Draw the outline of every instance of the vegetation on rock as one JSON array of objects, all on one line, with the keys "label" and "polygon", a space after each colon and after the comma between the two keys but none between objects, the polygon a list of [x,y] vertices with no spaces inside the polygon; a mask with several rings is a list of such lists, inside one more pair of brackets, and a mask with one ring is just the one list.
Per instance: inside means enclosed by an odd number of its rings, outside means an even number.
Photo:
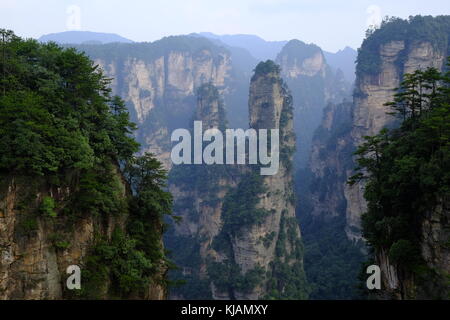
[{"label": "vegetation on rock", "polygon": [[365,143],[360,146],[356,152],[359,172],[350,178],[349,182],[354,183],[363,179],[367,181],[364,195],[368,202],[368,210],[362,217],[363,235],[376,253],[382,250],[387,253],[391,262],[404,272],[415,275],[418,282],[428,277],[441,276],[439,270],[431,270],[424,260],[421,253],[421,244],[423,240],[422,226],[427,213],[441,203],[450,200],[450,73],[439,73],[436,69],[430,68],[424,71],[418,71],[406,75],[392,102],[387,103],[403,121],[399,128],[391,130],[383,129],[377,136],[365,137]]},{"label": "vegetation on rock", "polygon": [[[162,246],[163,215],[171,213],[171,196],[163,189],[165,185],[165,171],[161,169],[161,164],[149,154],[139,157],[134,155],[140,147],[131,135],[137,127],[130,120],[123,101],[118,97],[112,97],[108,87],[109,81],[87,56],[71,48],[64,49],[53,43],[41,44],[34,40],[23,40],[9,31],[1,29],[0,60],[1,79],[0,84],[0,173],[2,180],[9,181],[14,180],[24,187],[21,204],[18,208],[27,218],[16,225],[16,229],[31,235],[39,219],[52,219],[53,226],[60,228],[61,234],[55,234],[53,238],[56,247],[62,250],[70,246],[71,233],[82,217],[92,217],[97,220],[94,243],[87,258],[83,262],[83,288],[76,297],[91,298],[145,296],[145,290],[152,281],[160,281],[164,286],[164,279],[160,276],[167,263]],[[118,223],[110,238],[106,233],[104,224],[112,218],[125,223]]]}]

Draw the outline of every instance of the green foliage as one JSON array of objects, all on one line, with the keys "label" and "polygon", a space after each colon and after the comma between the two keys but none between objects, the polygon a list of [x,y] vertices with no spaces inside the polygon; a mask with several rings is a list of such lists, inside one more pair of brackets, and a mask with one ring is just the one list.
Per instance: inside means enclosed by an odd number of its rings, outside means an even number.
[{"label": "green foliage", "polygon": [[366,138],[366,142],[356,151],[359,172],[350,179],[350,184],[362,180],[367,180],[365,196],[368,202],[368,211],[362,215],[363,235],[375,250],[385,249],[394,263],[402,269],[418,274],[424,268],[420,255],[420,248],[423,220],[427,213],[433,210],[440,201],[448,201],[450,194],[450,74],[439,74],[434,68],[423,71],[417,71],[405,77],[394,101],[389,104],[404,120],[400,128],[390,131],[384,130],[378,135]]},{"label": "green foliage", "polygon": [[160,261],[165,259],[164,253],[160,239],[162,233],[164,229],[164,224],[163,219],[166,214],[176,219],[172,214],[172,197],[170,193],[164,190],[166,186],[166,172],[162,167],[161,163],[150,154],[146,153],[143,156],[136,158],[129,162],[125,169],[125,173],[129,180],[133,190],[133,195],[130,200],[130,215],[127,229],[129,234],[136,242],[136,246],[141,250],[153,261]]},{"label": "green foliage", "polygon": [[363,298],[359,293],[357,289],[358,281],[358,272],[361,264],[364,260],[364,256],[361,251],[361,246],[354,243],[347,239],[345,231],[345,219],[338,217],[328,221],[303,221],[303,241],[305,245],[305,270],[308,281],[311,287],[310,299],[331,299],[336,300],[359,299]]},{"label": "green foliage", "polygon": [[[295,217],[288,218],[285,216],[287,212],[285,209],[282,213],[280,224],[280,231],[277,240],[275,251],[276,256],[273,262],[271,262],[271,274],[267,286],[268,294],[264,299],[303,300],[308,298],[309,291],[309,287],[303,267],[303,245],[299,236],[298,223]],[[285,246],[288,244],[289,249]]]},{"label": "green foliage", "polygon": [[255,208],[259,200],[259,195],[267,191],[263,183],[262,177],[257,172],[252,172],[243,177],[243,178],[237,187],[229,192],[225,197],[222,212],[223,227],[221,231],[238,236],[242,228],[263,222],[265,217],[266,217],[271,213],[266,210],[261,208]]},{"label": "green foliage", "polygon": [[[139,145],[131,135],[137,126],[129,120],[129,115],[122,100],[118,97],[112,97],[109,82],[88,57],[72,48],[64,49],[53,43],[41,44],[34,40],[21,40],[11,32],[1,29],[0,58],[1,81],[0,89],[0,178],[14,179],[18,185],[25,186],[15,209],[21,211],[23,218],[18,221],[15,231],[18,236],[24,235],[31,236],[38,226],[39,218],[52,217],[45,222],[59,232],[48,236],[56,249],[66,250],[71,246],[71,232],[81,217],[89,215],[93,218],[96,241],[84,263],[82,291],[76,297],[90,298],[144,296],[149,282],[154,281],[166,284],[160,273],[169,263],[166,259],[161,240],[164,229],[163,216],[171,213],[172,197],[165,189],[166,173],[159,162],[150,154],[135,158]],[[35,195],[43,191],[53,196],[44,196],[38,205]],[[116,228],[110,238],[104,234],[111,226],[111,221]]]},{"label": "green foliage", "polygon": [[71,245],[70,241],[67,240],[63,234],[58,232],[58,233],[51,234],[49,237],[49,240],[52,241],[53,244],[56,249],[59,249],[64,250],[70,247]]},{"label": "green foliage", "polygon": [[125,234],[123,230],[116,228],[113,233],[110,240],[101,238],[97,242],[93,247],[90,255],[87,260],[83,275],[84,276],[81,296],[92,299],[98,299],[101,295],[104,284],[110,279],[113,287],[109,288],[114,297],[125,297],[135,292],[143,293],[150,281],[156,267],[143,251],[138,249],[136,241]]},{"label": "green foliage", "polygon": [[379,52],[381,46],[391,41],[404,41],[406,49],[410,43],[415,43],[423,41],[430,42],[437,50],[446,51],[448,47],[448,35],[450,32],[450,18],[447,16],[439,16],[435,17],[429,16],[413,16],[406,20],[394,17],[383,20],[380,28],[373,30],[368,30],[366,34],[366,38],[358,51],[357,66],[357,75],[368,74],[377,74],[381,66],[381,60]]},{"label": "green foliage", "polygon": [[95,164],[104,162],[103,156],[115,157],[119,160],[125,160],[137,151],[138,146],[134,140],[127,135],[135,129],[135,125],[129,122],[128,115],[120,98],[110,96],[109,82],[87,57],[73,49],[62,49],[53,43],[41,44],[34,40],[23,40],[2,29],[1,33],[6,35],[5,41],[1,43],[0,52],[5,52],[0,58],[0,68],[3,72],[1,84],[3,91],[0,96],[0,151],[0,171],[16,174],[41,175],[61,174],[65,171],[72,169],[76,170],[92,168]]},{"label": "green foliage", "polygon": [[208,265],[208,275],[210,279],[219,290],[225,292],[231,292],[236,291],[246,293],[250,292],[263,281],[265,272],[262,267],[258,266],[248,271],[243,275],[240,268],[237,264],[226,261],[223,263],[213,262]]},{"label": "green foliage", "polygon": [[37,229],[38,231],[38,222],[35,216],[28,215],[27,216],[23,217],[19,221],[15,228],[15,232],[20,236],[31,236]]},{"label": "green foliage", "polygon": [[394,96],[394,101],[384,104],[391,107],[396,111],[392,114],[399,114],[404,122],[408,118],[412,118],[411,124],[414,124],[416,118],[421,117],[423,113],[427,112],[434,107],[435,104],[438,97],[437,87],[441,76],[437,69],[433,68],[429,68],[425,71],[418,70],[410,74],[405,74],[401,84]]},{"label": "green foliage", "polygon": [[73,194],[70,199],[70,210],[73,215],[79,212],[89,212],[94,215],[119,215],[127,212],[127,202],[123,195],[124,191],[118,173],[113,165],[105,159],[102,165],[96,165],[91,169],[81,170],[78,182],[79,189],[77,193]]},{"label": "green foliage", "polygon": [[[349,240],[346,235],[346,223],[345,218],[346,202],[344,197],[335,198],[336,192],[346,181],[346,170],[353,167],[352,161],[344,162],[352,159],[353,148],[351,144],[347,144],[343,150],[337,141],[346,141],[351,127],[350,119],[352,104],[344,102],[336,107],[335,115],[331,129],[319,128],[315,134],[315,139],[319,140],[324,147],[319,153],[323,154],[321,161],[330,162],[329,156],[333,162],[337,154],[345,170],[338,170],[332,166],[327,166],[320,177],[315,176],[306,170],[298,173],[303,178],[298,185],[297,193],[299,197],[297,209],[297,215],[300,221],[304,246],[304,267],[310,290],[309,298],[316,300],[336,300],[359,299],[363,298],[357,287],[359,283],[358,272],[365,256],[362,252],[362,245]],[[315,196],[323,203],[330,201],[335,203],[333,212],[324,211],[319,214],[312,214],[314,203],[311,199]],[[327,108],[335,107],[330,104]],[[335,217],[331,217],[332,213]]]},{"label": "green foliage", "polygon": [[208,300],[212,299],[210,284],[210,278],[200,277],[199,272],[199,265],[203,262],[200,253],[201,240],[197,237],[175,236],[173,228],[166,234],[165,245],[174,253],[171,257],[177,265],[184,266],[175,269],[170,272],[169,278],[179,284],[171,289],[171,293],[182,296],[189,299],[199,300]]},{"label": "green foliage", "polygon": [[279,74],[280,72],[280,68],[276,63],[271,60],[267,60],[267,61],[259,63],[254,70],[254,73],[253,78],[254,78],[271,73]]},{"label": "green foliage", "polygon": [[42,214],[49,217],[55,218],[57,215],[57,213],[55,211],[55,202],[53,198],[46,196],[44,197],[43,197],[41,205],[39,209]]},{"label": "green foliage", "polygon": [[418,256],[420,255],[420,251],[414,244],[409,241],[404,239],[400,239],[391,245],[389,252],[389,258],[392,263],[405,266],[412,266],[417,264],[418,260]]},{"label": "green foliage", "polygon": [[[166,173],[161,164],[150,154],[146,153],[142,156],[133,158],[125,165],[124,172],[133,191],[132,195],[129,199],[129,215],[125,231],[117,227],[110,239],[103,237],[98,238],[96,244],[92,249],[85,266],[87,273],[84,290],[80,295],[85,298],[97,298],[105,290],[117,297],[127,297],[133,294],[145,295],[145,290],[151,281],[155,281],[154,277],[163,265],[168,265],[160,238],[163,230],[163,216],[171,213],[172,196],[162,189],[165,187]],[[111,287],[105,289],[101,284],[107,281],[104,279],[110,279]],[[165,279],[159,279],[162,285]]]}]

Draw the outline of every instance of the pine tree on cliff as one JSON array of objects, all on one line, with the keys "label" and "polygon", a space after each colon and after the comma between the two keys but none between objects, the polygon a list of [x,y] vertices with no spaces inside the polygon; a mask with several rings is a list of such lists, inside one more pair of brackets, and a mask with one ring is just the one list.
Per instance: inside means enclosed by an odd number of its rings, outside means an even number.
[{"label": "pine tree on cliff", "polygon": [[[405,76],[393,102],[388,103],[403,120],[400,128],[389,131],[385,129],[378,135],[366,138],[366,142],[356,151],[359,172],[350,179],[350,184],[365,178],[367,183],[364,195],[368,202],[368,210],[362,216],[363,235],[374,250],[376,258],[380,252],[387,252],[391,264],[395,265],[400,281],[399,294],[400,298],[416,298],[427,294],[448,299],[448,282],[449,266],[439,269],[423,256],[421,249],[424,241],[423,224],[429,214],[450,201],[450,74],[440,74],[436,69],[430,68],[424,71],[419,70]],[[448,244],[443,240],[436,244],[444,257]],[[422,280],[432,284],[436,292],[425,292],[427,287]],[[448,228],[448,222],[441,219],[442,229]],[[414,284],[413,288],[406,284],[406,279],[412,279]]]},{"label": "pine tree on cliff", "polygon": [[[109,81],[87,56],[71,48],[65,50],[54,43],[41,44],[34,40],[23,40],[9,31],[0,30],[0,72],[1,76],[0,113],[0,202],[11,195],[11,190],[20,190],[13,208],[7,214],[16,217],[16,223],[1,225],[0,241],[11,241],[11,256],[24,256],[27,261],[39,261],[38,250],[27,250],[29,244],[56,256],[51,267],[58,283],[51,285],[46,277],[48,259],[33,266],[33,273],[25,277],[7,273],[6,280],[0,284],[0,298],[27,298],[40,291],[25,283],[40,283],[41,297],[55,299],[76,297],[81,298],[149,298],[149,286],[160,286],[163,292],[166,284],[164,273],[168,267],[161,241],[163,226],[163,216],[171,212],[171,195],[163,190],[165,183],[165,171],[161,169],[161,164],[148,154],[141,157],[134,157],[140,146],[131,135],[136,128],[130,119],[122,99],[110,95]],[[63,287],[66,264],[78,264],[82,270],[82,282],[80,291],[72,292]],[[14,262],[14,270],[26,276],[28,267],[22,260],[4,259],[2,254],[0,272]],[[83,235],[83,227],[86,221],[92,221],[92,230]],[[82,234],[86,243],[77,243]],[[81,253],[76,248],[83,245]]]}]

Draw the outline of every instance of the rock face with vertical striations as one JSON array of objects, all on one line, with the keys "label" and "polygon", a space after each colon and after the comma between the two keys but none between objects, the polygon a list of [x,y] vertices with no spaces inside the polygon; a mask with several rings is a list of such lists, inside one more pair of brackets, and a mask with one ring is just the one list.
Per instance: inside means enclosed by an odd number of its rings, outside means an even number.
[{"label": "rock face with vertical striations", "polygon": [[[420,38],[413,33],[417,30],[425,30],[426,28],[419,19],[411,22],[403,21],[404,36],[399,37],[394,30],[388,32],[389,25],[385,26],[386,37],[381,39],[377,32],[367,38],[361,48],[358,56],[357,75],[355,87],[353,117],[351,136],[353,145],[357,146],[361,144],[364,136],[376,134],[385,127],[391,127],[396,125],[396,119],[388,114],[389,110],[384,104],[393,100],[394,89],[398,87],[402,79],[403,74],[430,67],[440,70],[444,67],[446,58],[448,54],[446,45],[431,39],[431,35],[425,35]],[[345,189],[345,196],[347,200],[347,234],[350,239],[360,239],[360,216],[366,209],[366,203],[363,195],[364,191],[364,183],[359,183],[351,187],[347,185]],[[441,34],[437,29],[430,32],[443,37],[443,41],[447,41],[448,34]],[[439,24],[438,18],[434,21]]]},{"label": "rock face with vertical striations", "polygon": [[286,44],[278,55],[276,61],[281,67],[282,76],[285,80],[292,93],[294,102],[294,114],[296,119],[294,128],[297,138],[297,147],[296,162],[300,168],[307,166],[309,158],[314,131],[319,127],[323,111],[325,107],[329,102],[336,103],[342,102],[343,98],[348,97],[350,92],[350,84],[345,81],[342,71],[338,70],[334,73],[327,63],[321,48],[313,44],[307,44],[298,40],[291,40]]},{"label": "rock face with vertical striations", "polygon": [[[166,239],[168,248],[172,250],[176,261],[181,268],[174,276],[188,281],[185,287],[173,290],[172,298],[254,299],[263,298],[303,298],[307,296],[306,282],[303,270],[303,253],[299,227],[296,219],[292,171],[292,156],[295,146],[295,137],[293,129],[292,99],[280,76],[279,68],[271,61],[257,65],[250,86],[249,111],[251,129],[280,129],[280,163],[278,172],[271,176],[260,176],[259,165],[185,165],[173,167],[171,174],[171,190],[175,197],[175,211],[183,217],[183,223],[176,227]],[[216,88],[210,84],[199,88],[195,120],[202,120],[204,128],[225,128],[221,102]]]},{"label": "rock face with vertical striations", "polygon": [[[403,79],[404,74],[433,67],[439,70],[444,70],[446,59],[449,53],[450,20],[448,16],[428,17],[415,16],[408,20],[394,19],[383,24],[381,28],[371,33],[364,41],[358,55],[357,73],[352,120],[351,141],[355,148],[362,144],[365,136],[378,134],[381,129],[399,126],[399,120],[388,114],[391,110],[384,104],[393,100],[395,90]],[[448,224],[449,218],[448,199],[437,199],[437,206],[427,209],[422,219],[418,237],[420,241],[418,249],[425,264],[428,273],[426,282],[422,283],[413,275],[402,269],[390,259],[390,248],[379,247],[375,253],[375,263],[381,267],[382,289],[378,297],[392,299],[421,299],[448,298],[448,282],[442,278],[448,277],[450,265],[448,245],[444,244],[449,239]],[[347,219],[346,234],[351,239],[361,239],[361,216],[367,209],[367,204],[364,198],[364,182],[359,182],[353,186],[345,185],[345,197],[347,201]],[[348,170],[347,176],[353,175],[353,170]]]},{"label": "rock face with vertical striations", "polygon": [[200,37],[186,36],[172,36],[150,43],[87,45],[80,45],[75,47],[86,52],[113,81],[111,86],[113,93],[121,96],[126,102],[132,118],[137,124],[140,129],[137,133],[137,139],[143,146],[144,151],[153,152],[167,169],[171,169],[170,152],[170,133],[176,128],[187,128],[196,106],[196,91],[202,84],[211,83],[219,89],[221,93],[230,92],[229,86],[232,66],[229,53],[226,49],[215,45],[206,39]]},{"label": "rock face with vertical striations", "polygon": [[[235,261],[244,274],[258,267],[262,268],[266,274],[255,288],[248,292],[236,290],[235,294],[237,298],[248,298],[252,299],[265,297],[282,298],[306,298],[306,283],[303,271],[303,255],[300,231],[295,214],[295,201],[293,177],[293,154],[295,150],[295,136],[293,124],[293,105],[292,96],[281,78],[280,68],[270,60],[258,65],[251,80],[249,102],[250,127],[257,129],[279,129],[280,135],[280,164],[278,172],[273,175],[259,177],[265,189],[259,195],[254,208],[266,210],[267,214],[260,223],[247,227],[231,238]],[[311,62],[312,67],[316,66]]]},{"label": "rock face with vertical striations", "polygon": [[[351,187],[346,180],[355,173],[353,153],[364,140],[364,136],[378,134],[380,130],[386,127],[391,128],[399,125],[399,120],[388,114],[391,110],[383,104],[392,100],[395,92],[405,74],[432,66],[442,71],[448,53],[449,21],[447,16],[441,17],[413,17],[409,21],[396,19],[383,23],[381,28],[369,33],[358,52],[356,81],[353,102],[345,102],[341,104],[330,104],[325,108],[320,127],[315,133],[309,165],[310,177],[309,186],[303,190],[308,203],[305,208],[301,207],[300,218],[310,219],[306,229],[309,237],[304,241],[307,246],[317,246],[319,230],[328,221],[343,223],[337,232],[345,232],[347,238],[353,243],[364,243],[361,233],[361,216],[368,209],[364,196],[364,183],[359,183]],[[422,254],[430,269],[445,270],[448,266],[448,254],[438,241],[446,238],[445,223],[448,212],[444,202],[434,210],[430,208],[428,216],[424,221],[423,232]],[[414,289],[414,282],[402,276],[400,271],[388,260],[388,253],[380,250],[375,261],[382,268],[383,292],[385,298],[402,298],[400,291],[407,292],[399,287]],[[314,270],[307,267],[307,275],[314,284],[323,281]],[[314,266],[315,260],[307,254],[305,260]],[[440,288],[428,288],[429,292],[439,292]],[[342,274],[339,282],[347,276]],[[332,244],[327,244],[328,247],[333,247],[335,239]],[[315,226],[311,231],[309,224]],[[340,248],[342,255],[347,254]],[[319,226],[317,221],[322,221]]]},{"label": "rock face with vertical striations", "polygon": [[[209,277],[207,271],[207,265],[210,260],[214,261],[223,259],[222,255],[215,250],[211,245],[214,238],[219,234],[222,224],[221,214],[224,198],[229,189],[236,185],[240,177],[234,167],[217,164],[210,165],[202,164],[187,165],[183,164],[172,168],[169,181],[169,188],[174,197],[174,213],[183,218],[182,223],[175,225],[166,237],[166,244],[173,253],[173,258],[180,269],[172,274],[176,278],[182,278],[187,281],[187,285],[172,290],[172,298],[186,298],[195,299],[212,297]],[[197,91],[197,104],[192,121],[202,121],[203,131],[210,129],[220,129],[223,133],[227,122],[223,102],[218,89],[210,82],[199,87]]]},{"label": "rock face with vertical striations", "polygon": [[[82,277],[85,277],[85,266],[92,253],[92,249],[99,236],[110,240],[115,229],[126,230],[128,215],[123,215],[103,217],[87,212],[76,218],[64,217],[50,219],[45,216],[36,214],[36,208],[45,199],[53,199],[58,207],[64,206],[72,195],[73,191],[71,187],[59,188],[49,188],[43,179],[36,180],[31,184],[27,181],[28,177],[2,177],[2,187],[0,191],[0,299],[21,299],[30,300],[78,298],[65,286],[67,277],[66,270],[70,265],[77,265],[81,267]],[[161,270],[154,275],[152,283],[148,286],[146,291],[138,295],[132,295],[133,299],[166,299],[167,291],[164,281],[165,274],[167,267],[161,263]],[[95,299],[108,299],[114,296],[110,294],[111,284],[107,280],[99,283],[99,292]],[[117,197],[124,201],[129,191],[125,182],[119,172],[114,172],[119,182]],[[57,215],[63,215],[62,210],[57,210]],[[162,225],[156,225],[155,230],[160,229]],[[82,289],[85,284],[84,278],[82,278]]]},{"label": "rock face with vertical striations", "polygon": [[236,188],[228,193],[225,199],[222,211],[223,228],[213,244],[219,252],[225,254],[225,260],[210,264],[208,271],[212,276],[214,296],[218,298],[244,299],[273,298],[303,298],[307,296],[306,283],[303,270],[303,255],[300,231],[295,215],[295,207],[292,172],[292,155],[295,148],[295,136],[293,130],[293,120],[292,99],[286,87],[281,79],[279,67],[271,61],[258,64],[251,81],[249,103],[250,127],[256,129],[280,129],[280,167],[276,174],[269,176],[261,176],[258,168],[249,167],[243,174]]},{"label": "rock face with vertical striations", "polygon": [[309,164],[309,169],[311,173],[311,180],[309,194],[311,205],[310,215],[315,218],[320,218],[326,220],[340,216],[345,217],[346,201],[344,195],[344,188],[347,177],[347,170],[351,169],[351,160],[353,148],[350,137],[352,102],[344,102],[340,104],[330,104],[324,109],[324,113],[321,125],[316,131],[313,140]]}]

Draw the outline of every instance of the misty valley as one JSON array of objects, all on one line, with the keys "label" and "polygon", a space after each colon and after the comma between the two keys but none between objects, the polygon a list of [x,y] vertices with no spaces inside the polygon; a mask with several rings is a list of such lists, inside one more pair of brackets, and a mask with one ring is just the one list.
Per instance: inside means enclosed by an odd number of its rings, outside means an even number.
[{"label": "misty valley", "polygon": [[[154,42],[136,42],[114,35],[76,31],[45,36],[38,40],[21,38],[19,32],[0,29],[0,299],[106,299],[253,300],[450,299],[450,63],[450,16],[414,16],[407,19],[385,18],[379,27],[368,30],[360,48],[329,53],[314,44],[295,39],[288,41],[266,41],[255,36],[221,36],[209,33],[168,36]],[[81,285],[75,290],[66,287],[66,270],[75,264],[81,271]],[[227,306],[232,314],[265,314],[265,305]],[[219,309],[190,303],[183,314],[213,316]],[[374,264],[380,270],[380,288],[365,286]]]}]

